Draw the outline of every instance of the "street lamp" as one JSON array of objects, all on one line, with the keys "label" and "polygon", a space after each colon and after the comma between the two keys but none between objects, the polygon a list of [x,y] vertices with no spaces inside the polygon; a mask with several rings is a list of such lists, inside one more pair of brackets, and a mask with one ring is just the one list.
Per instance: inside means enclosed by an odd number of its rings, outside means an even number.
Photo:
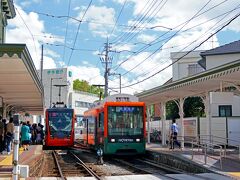
[{"label": "street lamp", "polygon": [[53,79],[63,79],[60,77],[56,78],[51,78],[50,89],[50,109],[52,106],[52,83]]}]

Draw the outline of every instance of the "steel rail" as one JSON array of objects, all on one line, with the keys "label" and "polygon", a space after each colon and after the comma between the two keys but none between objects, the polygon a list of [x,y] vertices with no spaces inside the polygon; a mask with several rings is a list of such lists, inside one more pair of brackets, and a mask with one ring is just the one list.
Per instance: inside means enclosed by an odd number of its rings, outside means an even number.
[{"label": "steel rail", "polygon": [[53,151],[52,154],[53,154],[54,160],[57,166],[59,172],[62,180],[66,180],[66,179],[63,174],[62,170],[59,163],[57,159],[57,156],[55,151]]},{"label": "steel rail", "polygon": [[[116,161],[131,167],[137,169],[141,171],[143,171],[150,174],[153,174],[152,171],[144,169],[142,169],[136,166],[136,165],[123,160],[117,159],[113,159]],[[178,178],[171,177],[166,175],[166,174],[158,172],[158,174],[168,179],[179,180]]]},{"label": "steel rail", "polygon": [[[150,164],[157,167],[159,166],[164,169],[166,168],[166,170],[170,169],[171,167],[171,170],[181,173],[183,173],[190,176],[197,177],[203,179],[210,180],[214,180],[214,178],[199,176],[201,175],[186,172],[180,169],[179,169],[172,167],[169,166],[165,164],[161,163],[155,164],[155,162],[154,161],[143,158],[143,161],[142,159],[138,159],[138,161],[140,161],[144,162],[148,164]],[[219,174],[214,172],[216,174],[221,175],[223,174]]]},{"label": "steel rail", "polygon": [[79,162],[76,163],[80,165],[84,168],[84,169],[88,171],[89,174],[96,178],[96,179],[101,180],[102,178],[97,175],[94,171],[91,171],[93,170],[89,168],[78,156],[73,153],[74,152],[69,151]]}]

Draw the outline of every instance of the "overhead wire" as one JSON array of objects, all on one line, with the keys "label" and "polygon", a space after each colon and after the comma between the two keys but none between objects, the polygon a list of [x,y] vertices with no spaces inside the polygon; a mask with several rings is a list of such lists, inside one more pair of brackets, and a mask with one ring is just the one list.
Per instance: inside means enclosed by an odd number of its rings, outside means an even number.
[{"label": "overhead wire", "polygon": [[[227,16],[234,11],[238,9],[240,5],[237,6],[237,7],[231,10],[226,13],[223,13],[223,15],[226,15],[223,17],[216,23],[212,26],[212,28],[208,29],[205,33],[200,36],[195,40],[190,43],[182,49],[179,51],[179,53],[186,49],[187,48],[198,40],[202,37],[209,31],[220,22]],[[123,77],[125,75],[134,69],[139,65],[147,59],[145,59],[142,61],[133,68],[127,71],[126,73],[122,74]],[[208,22],[210,21],[209,19]],[[218,15],[217,17],[219,17]]]},{"label": "overhead wire", "polygon": [[65,47],[71,50],[78,51],[90,51],[94,52],[98,50],[95,49],[88,49],[78,48],[74,48],[67,46],[66,46],[63,44],[56,44],[48,43],[44,43],[44,44],[52,46],[61,47]]},{"label": "overhead wire", "polygon": [[[146,19],[141,19],[135,26],[138,27],[137,29],[136,27],[132,32],[127,35],[126,36],[121,42],[115,44],[116,47],[119,44],[123,44],[123,45],[130,41],[135,37],[141,32],[143,32],[141,31],[148,28],[146,28],[148,25],[161,10],[165,5],[168,1],[169,0],[165,0],[165,2],[162,1],[164,0],[162,0],[157,3],[159,4],[156,4],[155,8],[149,13],[151,14],[145,14],[144,18]],[[173,29],[171,28],[167,28],[166,26],[167,29],[171,31]],[[148,17],[145,16],[149,15],[148,16]],[[139,23],[139,26],[138,26]],[[123,43],[124,42],[126,43]]]},{"label": "overhead wire", "polygon": [[[188,21],[177,31],[172,35],[170,37],[165,43],[168,42],[174,37],[179,33],[177,32],[180,32],[189,22],[204,9],[211,1],[212,0],[207,0],[209,1],[205,4],[204,5],[204,6],[199,9],[201,10],[196,11],[198,12],[194,14],[189,20],[189,21]],[[161,50],[161,48],[162,48],[164,44],[160,44],[162,45],[158,48],[146,58],[142,61],[129,70],[123,74],[123,76],[127,74],[128,73],[133,70],[145,61],[154,55],[157,51]]]},{"label": "overhead wire", "polygon": [[115,23],[113,28],[109,36],[110,37],[113,33],[115,29],[119,19],[121,15],[126,4],[127,0],[125,0],[122,6],[118,16]]},{"label": "overhead wire", "polygon": [[23,18],[18,10],[18,9],[19,8],[15,7],[16,10],[24,24],[31,36],[33,41],[35,51],[36,55],[36,57],[38,57],[37,48],[36,49],[35,39],[30,29]]},{"label": "overhead wire", "polygon": [[[115,24],[107,23],[105,23],[97,21],[91,20],[92,21],[88,20],[80,20],[74,17],[65,15],[56,15],[42,12],[34,11],[30,11],[35,13],[36,13],[36,14],[45,16],[53,18],[61,19],[64,18],[68,18],[78,22],[85,23],[93,24],[97,24],[102,25],[109,26],[113,27]],[[135,27],[130,25],[122,24],[117,24],[115,25],[118,26],[126,28],[133,28],[131,27],[138,28],[142,28],[140,27]]]},{"label": "overhead wire", "polygon": [[68,14],[67,12],[68,16],[68,17],[66,21],[66,27],[65,34],[64,43],[63,58],[63,62],[65,62],[65,55],[66,45],[68,30],[68,24],[70,12],[71,2],[71,0],[69,0],[68,9]]},{"label": "overhead wire", "polygon": [[81,23],[87,12],[91,5],[93,0],[90,0],[90,1],[82,17],[80,22],[79,23],[77,30],[77,31],[73,45],[73,49],[71,51],[67,65],[68,67],[71,60],[73,54],[73,50],[75,47],[77,39],[81,25]]},{"label": "overhead wire", "polygon": [[[138,54],[152,46],[160,42],[162,42],[162,39],[161,41],[157,41],[162,37],[163,37],[171,31],[171,30],[170,30],[166,32],[156,38],[143,47],[138,50],[135,55]],[[193,17],[192,19],[194,19],[217,7],[228,1],[229,0],[225,0],[213,6],[199,14]],[[134,56],[131,56],[121,62],[117,65],[113,67],[114,69],[115,70],[116,70],[124,63],[131,59]],[[177,29],[179,27],[187,23],[190,19],[189,19],[185,21],[172,28],[172,30]]]},{"label": "overhead wire", "polygon": [[[115,37],[112,41],[112,43],[116,43],[118,41],[127,34],[135,29],[137,22],[144,16],[141,16],[139,17],[134,18],[133,22],[134,22],[129,29],[128,32],[124,32],[119,35],[120,36]],[[141,11],[143,15],[147,12],[144,11],[148,11],[148,8],[157,0],[152,0],[152,1],[151,3],[150,0],[148,0],[145,5],[140,11],[139,14],[141,14]],[[149,5],[149,1],[150,3]]]},{"label": "overhead wire", "polygon": [[232,18],[224,25],[215,32],[209,36],[198,45],[196,46],[192,49],[180,57],[178,59],[167,66],[163,68],[155,73],[137,82],[124,86],[121,87],[124,88],[130,87],[137,84],[141,83],[153,77],[158,74],[164,70],[168,68],[186,56],[193,51],[199,47],[205,42],[211,38],[216,34],[226,27],[227,26],[233,21],[240,16],[240,13],[239,13]]}]

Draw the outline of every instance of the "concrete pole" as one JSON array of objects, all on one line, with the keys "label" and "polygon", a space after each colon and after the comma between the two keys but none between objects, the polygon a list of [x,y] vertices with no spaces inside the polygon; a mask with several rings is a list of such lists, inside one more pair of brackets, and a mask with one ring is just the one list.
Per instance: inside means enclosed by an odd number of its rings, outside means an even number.
[{"label": "concrete pole", "polygon": [[150,140],[150,117],[151,119],[150,114],[150,106],[148,106],[147,109],[147,115],[148,127],[147,132],[148,130],[147,138],[147,142],[148,144],[151,143]]},{"label": "concrete pole", "polygon": [[165,146],[166,144],[166,111],[165,102],[161,102],[161,114],[162,128],[162,134],[161,132],[162,136],[162,145]]},{"label": "concrete pole", "polygon": [[206,115],[206,135],[208,135],[208,139],[210,143],[211,141],[211,117],[210,102],[210,92],[206,92],[205,97],[206,98],[202,98],[202,99],[204,103],[204,107],[205,105],[204,111]]},{"label": "concrete pole", "polygon": [[20,129],[19,124],[18,126],[14,126],[14,147],[13,152],[14,150],[13,155],[13,180],[18,180],[18,176],[20,173],[18,162],[19,152],[19,139]]},{"label": "concrete pole", "polygon": [[181,132],[180,130],[181,134],[180,132],[181,138],[181,147],[184,148],[184,112],[183,107],[185,98],[184,100],[184,98],[180,98],[179,105],[179,112],[180,120]]}]

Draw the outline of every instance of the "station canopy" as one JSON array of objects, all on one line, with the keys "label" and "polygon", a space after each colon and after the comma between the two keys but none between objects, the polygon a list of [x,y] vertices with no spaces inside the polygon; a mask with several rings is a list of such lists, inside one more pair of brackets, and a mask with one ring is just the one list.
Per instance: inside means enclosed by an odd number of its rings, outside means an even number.
[{"label": "station canopy", "polygon": [[17,112],[26,112],[35,115],[39,114],[43,114],[43,87],[38,75],[36,69],[32,60],[29,52],[25,44],[0,44],[0,95],[3,99],[4,104],[12,107]]},{"label": "station canopy", "polygon": [[205,96],[207,92],[219,90],[222,83],[224,88],[225,87],[233,86],[239,89],[240,85],[240,59],[230,63],[216,67],[198,74],[181,79],[149,90],[144,91],[140,93],[136,94],[140,101],[144,101],[147,105],[156,104],[162,102],[167,102],[167,101],[186,97],[197,96]]}]

